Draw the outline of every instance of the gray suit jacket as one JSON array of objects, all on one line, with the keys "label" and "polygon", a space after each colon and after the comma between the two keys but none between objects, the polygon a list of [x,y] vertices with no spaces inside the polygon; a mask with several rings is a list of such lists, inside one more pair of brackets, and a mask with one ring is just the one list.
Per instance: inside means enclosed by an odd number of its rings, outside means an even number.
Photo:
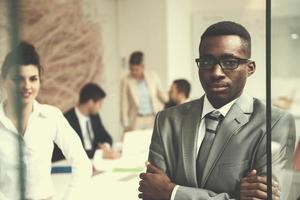
[{"label": "gray suit jacket", "polygon": [[[203,97],[199,99],[165,110],[157,114],[150,148],[149,161],[164,171],[170,177],[172,181],[180,186],[176,193],[175,200],[238,199],[240,179],[246,175],[251,169],[256,169],[259,175],[266,175],[266,107],[261,101],[245,96],[241,96],[233,105],[220,125],[207,162],[203,175],[201,183],[197,183],[196,170],[196,159],[197,155],[196,148],[197,137],[203,103]],[[273,174],[280,180],[280,171],[284,168],[290,168],[292,155],[294,147],[295,133],[294,119],[291,115],[273,107],[272,110],[272,140],[276,147],[273,151],[272,155],[273,159]]]}]

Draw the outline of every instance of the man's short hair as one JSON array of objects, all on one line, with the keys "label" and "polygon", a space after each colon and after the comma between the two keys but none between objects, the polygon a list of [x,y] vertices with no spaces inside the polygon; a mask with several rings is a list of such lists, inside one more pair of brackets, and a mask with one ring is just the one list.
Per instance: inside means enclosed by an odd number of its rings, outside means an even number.
[{"label": "man's short hair", "polygon": [[143,52],[139,51],[137,51],[133,52],[130,56],[129,61],[129,65],[141,65],[143,63],[143,59],[144,55]]},{"label": "man's short hair", "polygon": [[219,36],[230,35],[236,35],[240,37],[242,41],[245,51],[246,54],[250,59],[251,55],[251,37],[249,33],[246,29],[245,27],[240,24],[230,21],[222,21],[211,25],[211,26],[208,27],[202,35],[201,37],[201,41],[199,47],[199,51],[203,40],[209,37]]},{"label": "man's short hair", "polygon": [[31,44],[25,41],[21,41],[12,51],[7,54],[2,65],[1,73],[2,77],[2,78],[6,79],[7,76],[10,68],[21,65],[35,65],[39,71],[39,75],[41,75],[42,69],[42,67],[40,63],[40,59],[38,54],[34,46]]},{"label": "man's short hair", "polygon": [[106,96],[106,94],[102,88],[96,84],[94,83],[88,83],[81,88],[79,98],[79,103],[82,104],[88,102],[89,100],[93,100],[95,102],[102,99]]},{"label": "man's short hair", "polygon": [[187,80],[183,79],[176,79],[178,80],[174,80],[173,83],[174,85],[175,83],[178,92],[184,94],[186,98],[189,98],[190,90],[191,90],[191,86],[189,82]]}]

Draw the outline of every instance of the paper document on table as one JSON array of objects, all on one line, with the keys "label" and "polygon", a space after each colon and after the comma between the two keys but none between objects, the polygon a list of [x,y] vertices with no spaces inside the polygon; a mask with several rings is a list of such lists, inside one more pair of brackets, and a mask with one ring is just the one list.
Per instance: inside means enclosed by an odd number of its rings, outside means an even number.
[{"label": "paper document on table", "polygon": [[152,131],[151,129],[147,130],[140,130],[128,132],[125,134],[123,144],[122,157],[118,159],[114,160],[102,159],[102,152],[98,150],[95,153],[93,161],[94,166],[97,170],[112,171],[117,167],[117,171],[123,171],[119,169],[123,169],[125,171],[135,171],[136,169],[140,170],[144,169],[146,160],[147,162],[148,156],[149,146],[151,141]]},{"label": "paper document on table", "polygon": [[144,130],[138,130],[132,131],[125,133],[124,138],[123,144],[122,155],[124,157],[136,155],[145,156],[143,157],[147,158],[151,141],[152,133],[152,129],[146,129]]},{"label": "paper document on table", "polygon": [[130,174],[126,176],[121,178],[120,180],[119,178],[119,181],[123,181],[126,182],[131,180],[134,179],[138,178],[139,174],[135,173],[131,174]]},{"label": "paper document on table", "polygon": [[114,168],[113,171],[114,172],[142,172],[144,169],[144,167],[140,167],[128,168],[116,167],[118,168]]}]

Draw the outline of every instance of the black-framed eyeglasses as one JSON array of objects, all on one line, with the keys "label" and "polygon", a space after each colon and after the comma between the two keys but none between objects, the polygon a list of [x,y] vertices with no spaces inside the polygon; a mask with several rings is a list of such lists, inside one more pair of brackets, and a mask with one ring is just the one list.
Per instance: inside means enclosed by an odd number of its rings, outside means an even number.
[{"label": "black-framed eyeglasses", "polygon": [[199,69],[211,69],[217,64],[219,64],[220,65],[222,69],[228,70],[232,70],[235,69],[241,64],[246,63],[251,61],[249,59],[239,58],[238,57],[224,58],[204,57],[206,58],[199,58],[195,59],[195,61]]}]

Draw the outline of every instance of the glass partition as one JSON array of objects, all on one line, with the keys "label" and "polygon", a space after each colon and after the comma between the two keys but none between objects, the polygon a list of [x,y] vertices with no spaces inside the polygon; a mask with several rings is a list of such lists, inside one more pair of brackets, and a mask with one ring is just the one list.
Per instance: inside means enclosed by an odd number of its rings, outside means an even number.
[{"label": "glass partition", "polygon": [[15,79],[19,77],[20,67],[20,52],[13,53],[9,56],[5,56],[14,49],[19,43],[19,13],[18,9],[19,1],[17,0],[11,1],[1,1],[1,51],[1,77],[0,100],[1,104],[0,111],[0,188],[0,199],[25,199],[26,189],[26,161],[24,149],[23,128],[23,118],[21,114],[23,109],[23,105],[21,102],[21,79]]},{"label": "glass partition", "polygon": [[[299,9],[300,5],[299,1],[290,0],[284,1],[274,0],[276,1],[272,1],[271,32],[271,61],[272,97],[272,104],[289,113],[293,115],[293,121],[287,120],[285,125],[281,126],[290,129],[289,132],[283,131],[281,136],[279,137],[272,135],[272,145],[273,163],[279,158],[274,155],[280,155],[285,162],[282,173],[283,173],[282,185],[283,199],[295,200],[300,198],[299,187],[300,189],[300,177],[299,164],[300,155],[299,151],[300,125],[300,92],[299,88],[300,82],[300,74],[298,58],[300,51],[300,27],[299,23],[300,17]],[[279,145],[282,140],[287,140],[286,147]],[[280,154],[276,153],[279,149]],[[298,150],[296,150],[298,145]],[[274,168],[273,170],[278,170]]]}]

